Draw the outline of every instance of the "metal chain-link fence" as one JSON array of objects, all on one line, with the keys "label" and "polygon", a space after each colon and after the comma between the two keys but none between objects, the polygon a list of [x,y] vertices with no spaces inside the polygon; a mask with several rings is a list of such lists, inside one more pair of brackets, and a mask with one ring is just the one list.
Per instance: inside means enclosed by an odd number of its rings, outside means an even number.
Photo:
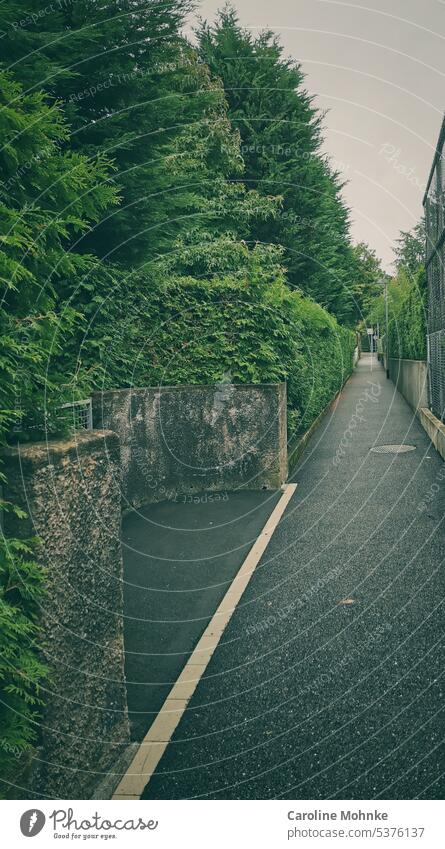
[{"label": "metal chain-link fence", "polygon": [[445,282],[444,271],[445,215],[444,207],[445,191],[445,164],[444,159],[445,123],[444,119],[424,200],[427,240],[426,253],[428,289],[428,336],[429,390],[430,406],[433,413],[443,421],[445,417]]}]

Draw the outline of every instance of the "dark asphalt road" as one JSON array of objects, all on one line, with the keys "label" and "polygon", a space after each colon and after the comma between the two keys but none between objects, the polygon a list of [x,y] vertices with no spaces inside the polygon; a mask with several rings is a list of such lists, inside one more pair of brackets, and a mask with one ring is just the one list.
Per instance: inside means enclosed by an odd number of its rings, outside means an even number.
[{"label": "dark asphalt road", "polygon": [[133,739],[141,739],[160,709],[168,693],[176,680],[281,494],[268,492],[240,492],[208,495],[178,496],[177,501],[165,502],[132,512],[125,520],[123,530],[123,546],[125,575],[124,594],[126,669],[128,703]]},{"label": "dark asphalt road", "polygon": [[[334,410],[316,432],[294,477],[299,486],[221,641],[155,773],[142,798],[291,798],[296,799],[443,798],[445,770],[443,652],[444,618],[444,488],[441,480],[445,467],[410,410],[376,363],[372,371],[369,358],[362,360]],[[417,450],[401,455],[371,453],[373,445],[409,443]],[[342,439],[345,449],[336,466],[333,462]]]}]

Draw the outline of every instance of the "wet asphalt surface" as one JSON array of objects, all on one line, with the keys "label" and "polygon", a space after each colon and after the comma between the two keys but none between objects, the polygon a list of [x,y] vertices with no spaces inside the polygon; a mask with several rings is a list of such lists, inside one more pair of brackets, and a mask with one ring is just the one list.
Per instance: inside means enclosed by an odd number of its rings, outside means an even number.
[{"label": "wet asphalt surface", "polygon": [[[156,771],[145,790],[142,798],[270,799],[373,799],[443,798],[445,762],[444,681],[444,486],[445,466],[412,413],[380,367],[364,357],[337,404],[315,434],[294,476],[299,485]],[[398,443],[413,445],[416,450],[402,455],[371,453],[373,446]]]},{"label": "wet asphalt surface", "polygon": [[233,492],[216,494],[178,495],[177,500],[149,506],[129,514],[123,525],[125,666],[130,723],[133,740],[141,740],[151,724],[263,526],[281,494],[273,492]]}]

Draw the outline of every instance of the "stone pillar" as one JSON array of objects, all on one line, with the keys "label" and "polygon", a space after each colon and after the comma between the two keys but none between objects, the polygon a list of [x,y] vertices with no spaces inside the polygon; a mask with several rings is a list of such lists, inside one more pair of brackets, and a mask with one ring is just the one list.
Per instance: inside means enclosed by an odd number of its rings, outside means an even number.
[{"label": "stone pillar", "polygon": [[107,431],[86,431],[75,434],[70,440],[21,445],[5,452],[5,470],[8,482],[4,497],[25,509],[29,518],[20,521],[9,515],[5,523],[6,535],[39,537],[36,557],[46,570],[46,592],[40,614],[42,654],[51,671],[42,693],[45,704],[40,720],[39,740],[28,781],[28,793],[46,797],[87,799],[129,744],[129,731],[124,672],[122,559],[120,535],[121,522],[120,471],[120,450],[118,436]]}]

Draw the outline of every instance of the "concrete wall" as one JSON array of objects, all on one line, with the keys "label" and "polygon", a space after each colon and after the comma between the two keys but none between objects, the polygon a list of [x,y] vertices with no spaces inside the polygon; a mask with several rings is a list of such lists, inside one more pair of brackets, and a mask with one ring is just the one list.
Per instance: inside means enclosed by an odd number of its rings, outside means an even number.
[{"label": "concrete wall", "polygon": [[46,703],[41,721],[41,739],[29,780],[29,793],[58,798],[88,798],[107,770],[114,764],[130,741],[124,675],[123,633],[122,560],[120,540],[121,509],[119,485],[120,458],[118,437],[110,433],[92,431],[76,434],[72,441],[33,444],[7,450],[5,460],[8,483],[4,496],[22,506],[30,517],[20,522],[9,516],[5,522],[5,532],[24,537],[36,534],[41,538],[36,556],[47,570],[46,593],[40,616],[42,652],[52,672],[43,694]]},{"label": "concrete wall", "polygon": [[427,363],[424,361],[405,359],[397,359],[389,358],[389,373],[390,377],[396,385],[399,392],[400,392],[417,415],[420,415],[420,409],[428,406],[428,384]]},{"label": "concrete wall", "polygon": [[286,384],[248,385],[219,384],[215,386],[183,386],[106,391],[93,396],[93,421],[95,427],[106,428],[118,433],[121,443],[121,480],[124,508],[171,498],[180,493],[242,489],[278,489],[287,477]]},{"label": "concrete wall", "polygon": [[427,407],[420,410],[420,420],[423,427],[439,454],[445,461],[445,426]]}]

